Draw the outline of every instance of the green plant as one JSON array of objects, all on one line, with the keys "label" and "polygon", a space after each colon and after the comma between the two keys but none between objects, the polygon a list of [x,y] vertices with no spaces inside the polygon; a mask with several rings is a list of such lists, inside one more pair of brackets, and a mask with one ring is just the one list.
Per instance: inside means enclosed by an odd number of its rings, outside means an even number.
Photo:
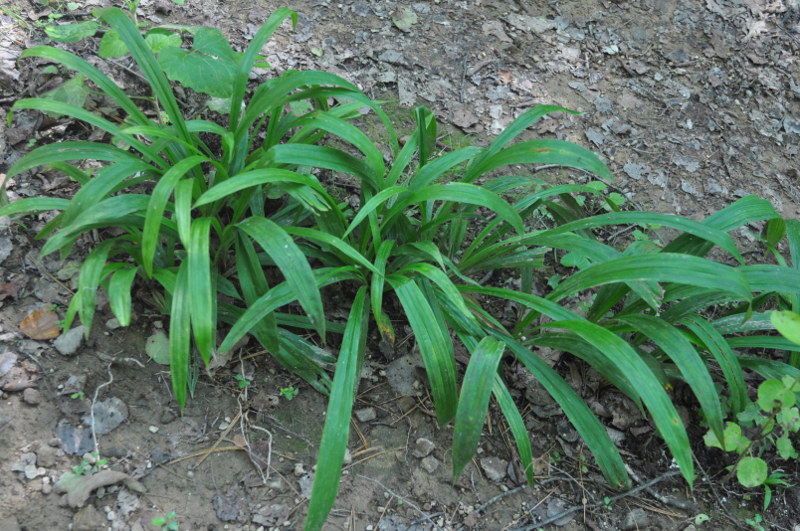
[{"label": "green plant", "polygon": [[279,392],[279,396],[283,396],[287,400],[291,400],[299,394],[299,390],[292,386],[288,386],[290,387],[281,388]]},{"label": "green plant", "polygon": [[179,529],[179,525],[176,519],[176,514],[174,511],[170,511],[170,512],[163,516],[159,516],[152,519],[151,524],[152,526],[160,527],[162,531],[176,531]]},{"label": "green plant", "polygon": [[[86,257],[65,321],[66,329],[77,314],[89,330],[97,288],[105,289],[119,323],[130,323],[131,288],[136,281],[170,314],[170,367],[174,391],[181,408],[185,404],[193,345],[204,365],[249,333],[287,368],[330,397],[305,528],[321,529],[335,500],[371,322],[388,342],[395,340],[394,321],[408,321],[425,364],[438,423],[454,422],[453,464],[456,478],[474,455],[492,395],[508,423],[529,482],[533,482],[532,450],[525,423],[502,377],[505,363],[522,363],[562,407],[609,482],[617,488],[630,484],[622,459],[608,433],[577,392],[535,352],[540,347],[563,350],[588,364],[650,416],[690,486],[695,475],[688,436],[666,389],[683,382],[692,391],[712,432],[722,441],[724,429],[723,403],[734,416],[746,408],[745,368],[769,380],[800,375],[798,368],[771,358],[741,355],[737,349],[798,350],[790,341],[773,336],[767,308],[798,309],[800,222],[781,220],[769,202],[748,196],[701,221],[670,215],[621,210],[624,198],[605,195],[598,185],[548,185],[530,176],[503,173],[509,166],[553,163],[612,178],[602,162],[588,149],[548,138],[514,143],[519,134],[547,114],[572,110],[542,105],[522,114],[486,148],[467,146],[434,156],[438,125],[431,112],[421,107],[414,110],[415,129],[402,147],[384,111],[347,81],[323,72],[287,72],[264,83],[245,99],[249,73],[270,33],[292,13],[282,8],[271,16],[242,55],[229,56],[225,50],[193,54],[227,64],[228,124],[183,116],[159,61],[125,13],[113,8],[95,12],[118,33],[152,87],[152,114],[166,118],[153,120],[105,76],[74,54],[47,47],[29,49],[24,54],[54,60],[84,76],[121,107],[127,121],[119,126],[72,104],[44,99],[22,99],[13,107],[66,114],[106,131],[114,144],[66,142],[36,148],[8,170],[9,177],[45,164],[64,172],[81,185],[73,199],[27,198],[0,209],[0,215],[50,210],[62,211],[38,235],[48,239],[41,251],[68,253],[79,236],[93,230],[105,237]],[[747,265],[729,232],[763,220],[774,252],[785,238],[792,265]],[[335,283],[351,308],[345,324],[326,321],[321,291]],[[648,231],[657,225],[677,236],[602,243],[609,225]],[[386,130],[381,138],[365,135],[352,121],[364,105],[372,109]],[[336,181],[349,178],[359,182],[359,209],[332,198]],[[329,331],[341,335],[336,357],[292,331],[313,330],[324,345]],[[519,281],[519,289],[481,285],[476,279],[501,271]],[[454,350],[459,342],[470,355],[460,388]],[[92,174],[65,161],[89,159],[110,162]],[[227,324],[232,326],[218,347],[215,332]],[[705,258],[714,247],[728,262]],[[547,290],[537,281],[557,277]]]},{"label": "green plant", "polygon": [[[792,486],[786,479],[787,475],[777,470],[770,471],[769,466],[763,455],[771,449],[783,460],[796,460],[798,455],[795,445],[800,431],[800,410],[797,405],[800,400],[800,375],[794,376],[787,375],[780,378],[771,378],[764,381],[758,386],[757,401],[748,403],[746,407],[735,416],[735,421],[728,421],[721,439],[710,431],[704,436],[706,446],[719,448],[737,455],[736,461],[728,467],[731,475],[735,473],[740,484],[747,488],[763,487],[765,491],[764,510],[771,504],[773,488]],[[800,345],[800,317],[794,312],[788,310],[771,312],[770,321],[782,336],[795,345]]]},{"label": "green plant", "polygon": [[764,531],[763,522],[762,516],[759,514],[755,514],[753,518],[749,518],[745,521],[748,525],[760,531]]},{"label": "green plant", "polygon": [[99,458],[99,453],[95,452],[91,454],[93,459],[92,463],[84,459],[80,464],[72,467],[73,473],[77,476],[92,474],[98,472],[108,464],[108,460],[104,458]]},{"label": "green plant", "polygon": [[85,398],[85,392],[81,391],[77,391],[79,392],[72,393],[70,396],[71,399],[82,400]]},{"label": "green plant", "polygon": [[236,374],[235,379],[238,383],[238,387],[241,389],[245,388],[251,385],[251,382],[247,380],[245,376],[243,374],[239,373],[240,374]]}]

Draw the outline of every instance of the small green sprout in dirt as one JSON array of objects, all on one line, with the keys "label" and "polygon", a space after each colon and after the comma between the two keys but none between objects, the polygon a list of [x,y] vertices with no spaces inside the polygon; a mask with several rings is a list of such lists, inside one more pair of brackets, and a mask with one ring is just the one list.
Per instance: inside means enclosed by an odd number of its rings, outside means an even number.
[{"label": "small green sprout in dirt", "polygon": [[298,395],[299,391],[298,389],[292,386],[281,388],[279,392],[279,396],[283,396],[287,400],[291,400]]},{"label": "small green sprout in dirt", "polygon": [[108,460],[104,458],[99,458],[99,453],[95,452],[91,454],[91,455],[95,463],[91,463],[87,460],[83,459],[80,464],[72,467],[73,473],[78,476],[91,474],[99,472],[104,467],[108,464]]},{"label": "small green sprout in dirt", "polygon": [[176,531],[179,529],[179,525],[176,519],[176,512],[172,511],[163,516],[159,516],[152,519],[151,525],[158,527],[163,531]]},{"label": "small green sprout in dirt", "polygon": [[707,514],[703,513],[698,513],[700,514],[697,514],[694,520],[694,524],[697,526],[701,525],[706,522],[710,520],[710,518]]},{"label": "small green sprout in dirt", "polygon": [[246,378],[243,374],[240,373],[236,374],[235,379],[238,383],[238,388],[243,389],[251,385],[251,382],[248,380]]},{"label": "small green sprout in dirt", "polygon": [[611,498],[607,496],[603,498],[603,508],[610,511],[612,510],[611,502]]},{"label": "small green sprout in dirt", "polygon": [[71,399],[76,400],[83,400],[85,397],[85,392],[83,391],[77,391],[79,392],[72,393],[70,396]]},{"label": "small green sprout in dirt", "polygon": [[746,523],[758,531],[764,531],[765,529],[763,525],[763,517],[759,514],[755,514],[753,518],[746,519]]}]

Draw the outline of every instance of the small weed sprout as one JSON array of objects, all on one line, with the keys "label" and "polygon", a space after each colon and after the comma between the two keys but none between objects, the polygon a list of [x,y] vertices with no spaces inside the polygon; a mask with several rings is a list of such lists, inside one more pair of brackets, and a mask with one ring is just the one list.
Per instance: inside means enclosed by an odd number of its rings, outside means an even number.
[{"label": "small weed sprout", "polygon": [[163,531],[175,531],[179,530],[179,525],[176,519],[176,512],[172,511],[163,516],[159,516],[152,519],[151,525],[158,527]]},{"label": "small weed sprout", "polygon": [[251,385],[251,382],[247,380],[245,376],[243,374],[239,373],[240,374],[236,374],[235,379],[237,381],[239,389],[243,389]]},{"label": "small weed sprout", "polygon": [[281,396],[290,401],[299,394],[299,390],[291,385],[287,387],[281,388],[279,392],[279,396]]}]

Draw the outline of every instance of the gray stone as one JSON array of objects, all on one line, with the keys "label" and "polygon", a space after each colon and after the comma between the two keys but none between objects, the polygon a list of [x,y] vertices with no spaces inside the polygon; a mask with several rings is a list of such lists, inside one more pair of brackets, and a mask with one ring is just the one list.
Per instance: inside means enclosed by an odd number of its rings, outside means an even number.
[{"label": "gray stone", "polygon": [[491,457],[480,458],[480,465],[486,476],[490,481],[494,481],[496,482],[502,480],[506,475],[507,467],[508,463],[504,460],[497,457]]},{"label": "gray stone", "polygon": [[431,454],[435,447],[435,444],[427,438],[418,438],[415,443],[415,448],[413,452],[414,457],[421,458],[425,457]]},{"label": "gray stone", "polygon": [[73,518],[72,527],[73,531],[98,531],[106,529],[107,523],[106,518],[92,505],[87,505],[76,512]]},{"label": "gray stone", "polygon": [[39,405],[42,401],[41,393],[37,389],[28,387],[24,390],[22,397],[24,402],[30,405],[34,406]]},{"label": "gray stone", "polygon": [[374,420],[378,417],[375,409],[370,407],[371,408],[366,408],[360,409],[355,411],[355,415],[360,422],[369,422]]},{"label": "gray stone", "polygon": [[37,459],[36,461],[39,466],[47,468],[53,467],[55,465],[58,451],[57,449],[51,446],[47,445],[42,445],[36,452]]},{"label": "gray stone", "polygon": [[421,460],[421,466],[424,470],[430,474],[434,474],[440,465],[442,463],[435,457],[429,455]]},{"label": "gray stone", "polygon": [[212,499],[212,505],[217,516],[222,522],[230,522],[238,519],[240,511],[238,500],[232,496],[227,496],[220,494],[216,494]]},{"label": "gray stone", "polygon": [[[98,402],[94,404],[94,427],[96,435],[102,435],[108,433],[116,428],[128,418],[128,408],[118,397],[111,397],[103,401]],[[92,422],[91,411],[83,416],[83,423],[90,426]]]},{"label": "gray stone", "polygon": [[624,531],[643,529],[650,525],[649,515],[644,509],[636,508],[627,513],[621,525],[621,529]]},{"label": "gray stone", "polygon": [[85,330],[85,326],[81,325],[68,331],[54,340],[54,346],[63,356],[72,356],[78,349],[83,339],[83,335]]},{"label": "gray stone", "polygon": [[10,239],[5,237],[0,237],[0,263],[2,263],[10,254],[14,246]]},{"label": "gray stone", "polygon": [[11,516],[10,517],[0,518],[0,529],[7,531],[21,531],[20,525],[18,521],[15,517]]}]

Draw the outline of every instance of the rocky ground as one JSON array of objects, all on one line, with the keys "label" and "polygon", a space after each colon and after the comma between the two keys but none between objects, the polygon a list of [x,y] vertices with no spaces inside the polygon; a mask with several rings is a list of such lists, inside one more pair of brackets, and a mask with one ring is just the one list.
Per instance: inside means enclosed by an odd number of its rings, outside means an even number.
[{"label": "rocky ground", "polygon": [[[791,0],[615,1],[438,0],[425,2],[301,0],[288,6],[301,14],[295,32],[284,25],[263,51],[275,70],[322,68],[354,81],[372,98],[394,101],[387,106],[402,124],[409,106],[426,104],[447,124],[453,141],[484,144],[517,115],[535,104],[554,103],[585,112],[581,117],[553,116],[529,134],[573,140],[602,154],[616,178],[612,185],[639,207],[700,218],[751,192],[772,200],[786,217],[797,217],[800,137],[800,6]],[[0,478],[0,529],[152,529],[151,520],[174,511],[181,529],[301,529],[319,440],[324,399],[252,348],[200,383],[183,416],[177,414],[165,368],[156,362],[163,317],[143,311],[131,329],[120,329],[107,313],[84,342],[80,332],[53,341],[51,332],[67,304],[77,271],[75,262],[52,256],[40,261],[31,229],[3,221],[0,235],[0,383],[2,387]],[[522,487],[513,442],[497,414],[474,462],[454,486],[450,474],[450,430],[435,427],[410,343],[391,353],[371,353],[351,429],[349,460],[329,529],[388,530],[457,529],[533,529],[551,524],[566,529],[683,529],[745,526],[793,529],[800,521],[798,490],[779,491],[758,525],[762,495],[719,480],[720,463],[698,443],[698,461],[709,473],[691,493],[669,468],[669,461],[648,423],[615,392],[599,397],[640,486],[652,480],[652,487],[618,495],[603,484],[575,433],[558,409],[521,376],[515,384],[533,437],[539,481],[535,489]],[[105,0],[75,2],[78,7],[11,0],[0,13],[0,119],[16,98],[48,91],[64,81],[40,74],[41,67],[17,58],[24,48],[48,41],[41,27],[52,13],[82,19]],[[215,25],[242,46],[280,2],[261,0],[247,3],[189,0],[181,7],[165,0],[142,0],[139,15],[148,22]],[[0,120],[0,173],[32,145],[63,138],[69,125],[24,115],[7,126]],[[7,183],[12,198],[62,191],[68,183],[41,175]],[[134,87],[140,81],[122,66],[115,70],[118,82]],[[69,45],[87,57],[97,52],[96,39]],[[65,496],[56,483],[71,471],[74,483]],[[550,177],[580,181],[584,175]]]}]

